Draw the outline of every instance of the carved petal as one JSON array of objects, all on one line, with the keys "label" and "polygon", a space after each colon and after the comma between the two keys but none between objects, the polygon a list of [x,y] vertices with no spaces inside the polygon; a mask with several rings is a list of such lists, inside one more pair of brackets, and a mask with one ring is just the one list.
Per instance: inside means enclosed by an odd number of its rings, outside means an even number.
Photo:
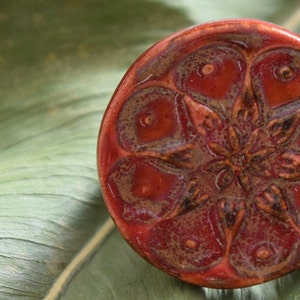
[{"label": "carved petal", "polygon": [[236,230],[237,228],[240,224],[245,211],[245,205],[243,201],[236,199],[222,199],[220,202],[220,207],[219,205],[220,210],[220,214],[221,218],[224,223],[225,227],[230,230]]},{"label": "carved petal", "polygon": [[156,157],[165,160],[169,162],[175,166],[181,168],[194,169],[197,165],[197,155],[199,155],[199,152],[194,144],[185,144],[177,147],[172,148],[165,152],[165,154],[162,150],[161,153],[153,151],[149,151],[139,152],[146,156]]},{"label": "carved petal", "polygon": [[231,156],[231,154],[230,150],[226,148],[218,143],[217,143],[212,142],[208,143],[208,146],[211,151],[215,154],[222,156],[229,157]]},{"label": "carved petal", "polygon": [[245,205],[244,201],[237,199],[231,198],[229,199],[221,199],[220,203],[219,204],[219,216],[225,232],[226,242],[226,251],[225,256],[229,254],[231,245],[234,238],[239,228],[245,214]]},{"label": "carved petal", "polygon": [[259,128],[255,128],[257,129],[253,130],[248,139],[246,143],[244,148],[244,152],[249,152],[255,145],[257,141],[259,133]]},{"label": "carved petal", "polygon": [[142,149],[161,150],[161,145],[172,144],[184,144],[188,137],[186,136],[187,130],[187,110],[182,96],[170,89],[159,87],[149,87],[141,90],[133,94],[123,104],[118,117],[117,128],[122,147],[127,150],[138,150]]},{"label": "carved petal", "polygon": [[229,135],[229,141],[230,145],[234,151],[239,151],[240,149],[240,145],[239,138],[237,132],[234,127],[229,127],[228,131]]},{"label": "carved petal", "polygon": [[251,159],[253,161],[260,161],[264,159],[275,151],[276,150],[272,147],[264,147],[266,148],[261,148],[261,149],[252,154]]},{"label": "carved petal", "polygon": [[259,195],[255,198],[255,201],[259,208],[260,208],[266,212],[285,221],[289,218],[289,216],[287,212],[287,206],[285,202],[285,198],[283,193],[281,189],[275,185],[271,185],[269,189],[266,190]]},{"label": "carved petal", "polygon": [[108,180],[109,188],[115,200],[113,205],[117,205],[122,212],[122,217],[127,221],[132,223],[149,224],[165,216],[170,206],[173,207],[178,199],[183,195],[186,182],[180,170],[171,165],[159,159],[151,157],[135,156],[128,156],[119,161],[114,167],[111,172]]},{"label": "carved petal", "polygon": [[252,94],[252,92],[246,91],[243,96],[238,97],[234,104],[233,109],[232,117],[236,120],[240,119],[245,122],[249,122],[254,123],[258,120],[259,114],[259,109],[254,97]]},{"label": "carved petal", "polygon": [[224,160],[215,160],[217,161],[212,161],[202,166],[202,170],[206,172],[218,172],[222,170],[228,166]]},{"label": "carved petal", "polygon": [[222,119],[221,118],[218,114],[208,107],[195,101],[188,97],[186,97],[185,101],[187,105],[191,118],[193,124],[196,129],[201,136],[207,136],[209,133],[217,128],[221,127],[222,123]]},{"label": "carved petal", "polygon": [[181,215],[190,211],[194,209],[204,201],[208,200],[210,197],[210,195],[206,193],[201,193],[201,190],[195,180],[191,180],[187,186],[185,192],[182,197],[175,206],[173,210],[168,217],[175,217],[179,215]]},{"label": "carved petal", "polygon": [[289,115],[271,120],[267,125],[267,129],[270,131],[270,135],[274,142],[278,144],[281,144],[286,142],[291,136],[292,135],[299,124],[300,120],[299,119],[299,113],[296,115]]},{"label": "carved petal", "polygon": [[232,103],[240,91],[243,84],[246,71],[246,61],[241,53],[232,47],[212,45],[208,47],[201,47],[196,51],[187,56],[176,68],[175,81],[177,88],[198,102],[203,104],[217,112],[223,114],[230,110],[232,106]]},{"label": "carved petal", "polygon": [[286,152],[280,156],[286,161],[280,165],[283,169],[283,171],[278,174],[278,176],[284,179],[291,180],[299,180],[300,178],[300,155],[299,153],[290,152]]},{"label": "carved petal", "polygon": [[251,186],[251,182],[250,175],[248,171],[249,170],[245,170],[241,172],[238,176],[238,181],[241,186],[246,190],[250,190]]},{"label": "carved petal", "polygon": [[235,177],[235,173],[234,172],[231,168],[226,168],[228,169],[225,169],[219,173],[216,179],[216,186],[221,190],[223,190],[231,184]]}]

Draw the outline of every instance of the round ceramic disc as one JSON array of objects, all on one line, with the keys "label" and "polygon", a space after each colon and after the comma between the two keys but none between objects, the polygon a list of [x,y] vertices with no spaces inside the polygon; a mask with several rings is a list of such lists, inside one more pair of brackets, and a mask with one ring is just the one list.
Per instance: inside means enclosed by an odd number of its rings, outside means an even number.
[{"label": "round ceramic disc", "polygon": [[273,279],[295,270],[300,267],[300,37],[274,25],[262,21],[238,19],[209,23],[179,32],[157,43],[136,60],[118,86],[104,115],[98,141],[98,167],[102,190],[108,210],[124,238],[139,254],[159,269],[185,281],[198,285],[217,288],[233,288],[253,285]]}]

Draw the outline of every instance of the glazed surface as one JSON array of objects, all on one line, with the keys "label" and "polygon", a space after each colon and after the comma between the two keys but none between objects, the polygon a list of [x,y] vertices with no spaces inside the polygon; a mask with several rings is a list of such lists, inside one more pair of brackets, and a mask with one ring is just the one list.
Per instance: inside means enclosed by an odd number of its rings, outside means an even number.
[{"label": "glazed surface", "polygon": [[300,128],[300,40],[297,36],[270,24],[252,20],[233,20],[207,24],[182,31],[156,44],[139,58],[127,72],[114,94],[103,119],[98,144],[98,168],[103,193],[109,211],[121,233],[137,252],[158,268],[185,281],[208,287],[223,288],[243,287],[271,280],[299,268],[300,262]]}]

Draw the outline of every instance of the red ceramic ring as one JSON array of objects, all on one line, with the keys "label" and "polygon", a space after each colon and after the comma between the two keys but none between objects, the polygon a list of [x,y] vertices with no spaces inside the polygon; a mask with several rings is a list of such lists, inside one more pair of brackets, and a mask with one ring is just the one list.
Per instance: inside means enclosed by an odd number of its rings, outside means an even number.
[{"label": "red ceramic ring", "polygon": [[254,20],[237,19],[215,22],[193,27],[170,36],[151,47],[133,64],[118,86],[104,115],[98,141],[98,167],[102,190],[108,210],[122,235],[137,252],[156,267],[182,280],[202,286],[217,288],[232,288],[249,286],[271,280],[295,270],[300,267],[300,37],[270,23]]}]

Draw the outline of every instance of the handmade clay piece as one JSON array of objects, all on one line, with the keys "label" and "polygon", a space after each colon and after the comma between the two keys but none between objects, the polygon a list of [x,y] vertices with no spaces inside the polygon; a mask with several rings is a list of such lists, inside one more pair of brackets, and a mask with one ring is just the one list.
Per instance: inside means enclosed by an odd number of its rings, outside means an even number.
[{"label": "handmade clay piece", "polygon": [[300,45],[300,37],[270,23],[254,20],[237,19],[210,23],[187,29],[166,38],[149,49],[131,66],[116,90],[103,118],[98,143],[98,169],[102,190],[108,209],[120,232],[130,245],[143,257],[158,268],[182,280],[202,286],[217,288],[233,288],[249,286],[271,280],[300,268]]}]

